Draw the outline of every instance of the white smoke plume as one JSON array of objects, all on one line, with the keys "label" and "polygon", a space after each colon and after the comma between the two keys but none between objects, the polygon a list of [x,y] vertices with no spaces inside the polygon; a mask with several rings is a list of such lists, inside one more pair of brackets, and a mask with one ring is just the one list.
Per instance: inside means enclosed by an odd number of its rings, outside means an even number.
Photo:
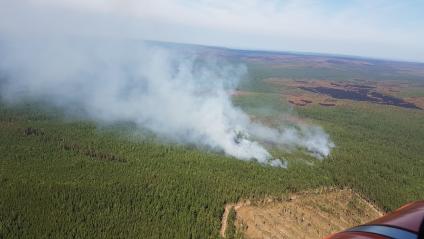
[{"label": "white smoke plume", "polygon": [[110,123],[121,121],[133,122],[141,129],[147,129],[164,138],[180,143],[193,144],[223,152],[227,155],[243,160],[256,160],[260,163],[278,167],[286,167],[286,162],[274,158],[260,142],[268,141],[285,148],[303,148],[319,158],[327,157],[334,146],[327,134],[317,127],[306,127],[275,129],[254,122],[240,109],[233,106],[229,92],[234,88],[246,69],[243,65],[230,64],[203,56],[199,57],[196,52],[176,51],[135,41],[124,40],[120,38],[88,37],[80,37],[52,34],[47,30],[35,37],[22,33],[0,35],[0,73],[4,76],[0,81],[0,93],[3,100],[12,101],[19,99],[41,100],[66,109],[77,108],[83,111],[83,115],[99,122]]}]

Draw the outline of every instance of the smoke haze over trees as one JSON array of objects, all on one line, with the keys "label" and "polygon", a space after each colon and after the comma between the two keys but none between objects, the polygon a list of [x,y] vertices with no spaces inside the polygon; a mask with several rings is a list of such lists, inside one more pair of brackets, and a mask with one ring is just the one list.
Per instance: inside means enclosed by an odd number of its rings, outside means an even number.
[{"label": "smoke haze over trees", "polygon": [[[180,143],[191,144],[209,148],[243,160],[254,160],[274,166],[285,167],[285,162],[274,158],[260,142],[267,141],[286,149],[302,147],[319,158],[328,156],[334,145],[324,131],[317,127],[303,126],[275,129],[251,121],[247,114],[232,104],[229,93],[236,87],[238,82],[246,72],[246,66],[228,63],[220,60],[201,57],[195,52],[182,52],[146,44],[141,41],[129,40],[130,36],[124,35],[107,38],[103,35],[104,29],[98,30],[97,25],[91,23],[100,21],[98,16],[65,14],[59,18],[58,13],[47,8],[40,10],[44,15],[40,18],[23,7],[13,7],[11,3],[8,23],[2,22],[0,49],[2,56],[0,60],[0,70],[4,76],[1,81],[1,97],[10,102],[24,99],[35,100],[60,107],[69,112],[77,108],[79,116],[88,117],[101,123],[128,122],[134,123],[141,129],[147,129],[165,139]],[[87,23],[81,32],[75,31],[75,26],[69,23],[82,21]],[[56,31],[57,26],[65,26],[60,31]],[[90,31],[90,36],[80,33]],[[112,23],[114,19],[102,19]],[[32,25],[26,25],[31,19]],[[68,26],[71,30],[66,32]]]}]

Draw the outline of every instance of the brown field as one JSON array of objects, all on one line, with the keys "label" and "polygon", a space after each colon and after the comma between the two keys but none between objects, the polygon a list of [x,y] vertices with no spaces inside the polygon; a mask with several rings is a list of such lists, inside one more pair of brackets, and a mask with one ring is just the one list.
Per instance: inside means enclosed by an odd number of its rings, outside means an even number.
[{"label": "brown field", "polygon": [[422,97],[409,97],[401,98],[396,95],[401,92],[407,91],[411,86],[406,83],[400,82],[374,82],[356,79],[348,81],[339,81],[335,82],[327,80],[315,80],[311,81],[297,80],[293,80],[281,78],[269,78],[264,81],[266,82],[289,90],[281,93],[287,101],[292,104],[298,106],[319,105],[325,107],[330,107],[344,104],[355,101],[359,101],[414,109],[424,109],[423,101]]},{"label": "brown field", "polygon": [[424,97],[409,97],[404,99],[407,101],[413,103],[422,109],[424,109]]},{"label": "brown field", "polygon": [[285,97],[289,103],[290,103],[297,106],[306,106],[312,104],[319,104],[325,106],[327,106],[324,104],[328,104],[333,106],[336,105],[337,101],[336,100],[331,98],[324,95],[318,94],[299,93],[295,93],[297,94],[287,95]]},{"label": "brown field", "polygon": [[338,189],[328,188],[293,194],[284,198],[276,199],[269,198],[259,202],[244,201],[236,204],[227,204],[225,208],[225,212],[223,216],[221,234],[224,238],[224,233],[227,227],[226,220],[229,210],[234,207],[236,214],[235,228],[246,238],[259,238],[314,239],[321,238],[327,235],[350,227],[368,222],[383,215],[383,212],[370,203],[358,194],[349,189]]}]

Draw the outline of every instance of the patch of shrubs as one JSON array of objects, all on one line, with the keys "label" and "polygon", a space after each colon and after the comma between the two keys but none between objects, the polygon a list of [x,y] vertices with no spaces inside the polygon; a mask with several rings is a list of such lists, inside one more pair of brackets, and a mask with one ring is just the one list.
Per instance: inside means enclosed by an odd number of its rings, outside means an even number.
[{"label": "patch of shrubs", "polygon": [[76,152],[78,153],[92,158],[98,160],[114,161],[121,162],[126,162],[126,159],[123,158],[110,153],[108,153],[102,152],[93,148],[85,147],[75,143],[71,144],[66,143],[62,145],[64,150]]},{"label": "patch of shrubs", "polygon": [[35,136],[44,135],[44,132],[40,129],[29,127],[24,130],[24,134],[27,136],[31,136],[33,135]]}]

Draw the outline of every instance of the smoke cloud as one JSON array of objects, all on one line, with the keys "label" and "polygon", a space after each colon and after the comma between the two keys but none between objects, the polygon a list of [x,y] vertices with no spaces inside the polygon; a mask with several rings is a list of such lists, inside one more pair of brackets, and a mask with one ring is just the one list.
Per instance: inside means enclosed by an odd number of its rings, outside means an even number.
[{"label": "smoke cloud", "polygon": [[230,94],[246,71],[246,67],[203,56],[194,51],[180,51],[136,41],[125,40],[121,38],[87,37],[53,34],[44,28],[43,34],[29,35],[20,32],[16,34],[2,34],[0,40],[0,71],[3,76],[0,80],[0,92],[2,99],[11,102],[23,99],[36,100],[49,103],[67,110],[76,108],[80,110],[83,116],[104,123],[111,123],[125,121],[134,123],[141,129],[146,129],[165,139],[178,143],[191,144],[211,149],[242,160],[256,160],[260,163],[278,167],[286,167],[286,161],[274,158],[260,142],[268,142],[286,149],[295,148],[303,148],[318,158],[323,158],[329,155],[334,145],[324,131],[317,127],[303,126],[274,129],[256,122],[252,122],[248,115],[232,104]]}]

